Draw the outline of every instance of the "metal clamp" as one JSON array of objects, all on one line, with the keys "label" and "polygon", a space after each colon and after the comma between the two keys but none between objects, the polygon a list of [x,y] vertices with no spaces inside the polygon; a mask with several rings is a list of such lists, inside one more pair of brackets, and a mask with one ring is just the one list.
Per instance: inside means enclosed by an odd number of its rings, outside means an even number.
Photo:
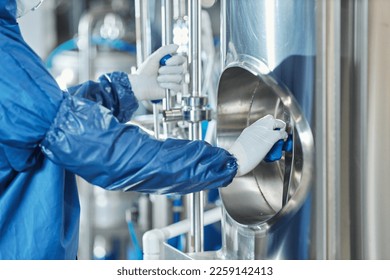
[{"label": "metal clamp", "polygon": [[183,120],[182,109],[180,108],[173,108],[169,110],[163,110],[162,115],[163,113],[163,121],[166,122],[175,122]]},{"label": "metal clamp", "polygon": [[211,120],[211,109],[207,107],[207,97],[203,97],[191,96],[192,97],[187,97],[183,98],[183,102],[184,104],[182,113],[184,121],[185,120],[193,123],[196,122],[200,122],[204,120]]}]

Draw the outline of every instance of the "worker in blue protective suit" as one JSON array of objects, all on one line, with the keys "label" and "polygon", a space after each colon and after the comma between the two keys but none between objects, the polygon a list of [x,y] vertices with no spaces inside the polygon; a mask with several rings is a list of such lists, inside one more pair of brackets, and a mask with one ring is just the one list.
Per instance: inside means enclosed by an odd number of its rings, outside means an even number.
[{"label": "worker in blue protective suit", "polygon": [[285,137],[284,123],[269,116],[259,120],[247,128],[228,151],[210,145],[201,141],[175,140],[158,141],[135,126],[125,124],[139,105],[137,100],[158,99],[164,96],[164,88],[176,90],[181,86],[184,59],[176,54],[166,62],[166,66],[159,68],[158,61],[164,55],[175,52],[177,46],[171,45],[160,48],[148,58],[134,75],[116,72],[101,76],[97,82],[90,81],[65,91],[60,89],[39,58],[23,40],[16,18],[35,8],[43,1],[29,0],[0,0],[0,219],[0,259],[76,259],[78,244],[79,218],[79,202],[75,179],[76,174],[93,184],[109,190],[128,190],[151,193],[177,193],[182,194],[227,186],[235,176],[247,173],[258,164],[276,141]]}]

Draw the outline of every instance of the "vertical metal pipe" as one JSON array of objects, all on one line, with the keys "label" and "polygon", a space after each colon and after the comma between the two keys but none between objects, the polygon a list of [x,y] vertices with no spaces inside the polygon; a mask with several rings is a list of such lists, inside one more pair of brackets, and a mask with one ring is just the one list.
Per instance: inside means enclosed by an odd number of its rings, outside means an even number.
[{"label": "vertical metal pipe", "polygon": [[171,43],[172,41],[172,0],[161,0],[161,9],[162,29],[162,45],[166,45]]},{"label": "vertical metal pipe", "polygon": [[[151,54],[152,50],[151,43],[151,21],[149,5],[149,0],[135,0],[135,9],[136,31],[136,35],[137,57],[137,66],[139,67],[147,57]],[[154,132],[155,139],[159,139],[160,134],[159,123],[159,114],[158,105],[155,103],[152,104],[153,110]]]},{"label": "vertical metal pipe", "polygon": [[[325,155],[327,160],[322,171],[325,177],[326,195],[326,204],[325,208],[327,235],[327,259],[382,259],[390,255],[389,245],[386,251],[387,235],[383,232],[384,222],[379,214],[388,204],[388,188],[381,189],[389,180],[386,166],[388,155],[384,149],[389,147],[386,135],[390,134],[383,126],[390,115],[385,107],[390,95],[383,90],[386,86],[386,57],[386,42],[389,27],[384,23],[389,17],[385,7],[386,1],[349,0],[347,1],[324,1],[327,13],[323,35],[326,39],[323,68],[326,74],[321,76],[323,81],[327,81],[324,85],[323,95],[326,96],[325,127],[325,153],[317,153],[318,160]],[[317,147],[322,147],[321,139],[317,138]],[[319,180],[321,171],[316,175]],[[340,97],[334,96],[335,91]],[[374,6],[377,10],[374,15]]]},{"label": "vertical metal pipe", "polygon": [[[172,41],[172,0],[161,0],[161,11],[162,33],[162,45],[167,45],[171,43]],[[166,89],[165,94],[164,110],[170,110],[171,108],[171,98],[170,90]]]},{"label": "vertical metal pipe", "polygon": [[[189,48],[189,60],[191,80],[191,97],[199,97],[201,90],[201,59],[200,55],[201,47],[201,24],[200,20],[201,12],[201,1],[197,0],[189,0],[188,6],[189,10],[190,41]],[[191,235],[190,242],[191,242],[189,250],[193,250],[196,252],[203,252],[203,227],[204,223],[203,218],[203,193],[201,192],[190,194],[191,210]],[[190,124],[190,140],[197,140],[201,139],[199,131],[200,125],[198,121]]]},{"label": "vertical metal pipe", "polygon": [[191,78],[191,88],[192,90],[191,95],[195,97],[200,96],[201,88],[201,58],[200,54],[201,46],[201,23],[200,19],[201,17],[201,1],[195,0],[189,0],[189,17],[190,33],[189,56],[189,62]]},{"label": "vertical metal pipe", "polygon": [[80,20],[78,28],[79,38],[78,37],[79,59],[79,82],[83,82],[87,81],[91,79],[92,73],[92,68],[93,59],[92,61],[91,38],[91,31],[94,20],[93,16],[90,12],[83,15]]},{"label": "vertical metal pipe", "polygon": [[227,22],[226,18],[227,14],[226,9],[226,0],[222,0],[220,5],[220,23],[221,21],[220,28],[220,60],[221,58],[220,65],[221,73],[222,73],[226,60],[226,55],[227,51],[226,44],[226,35],[227,37],[226,28],[226,24],[223,24]]},{"label": "vertical metal pipe", "polygon": [[[93,68],[92,37],[92,28],[99,13],[90,11],[84,14],[81,18],[78,26],[79,40],[78,38],[79,56],[79,83],[84,82],[89,80],[92,78]],[[87,218],[85,224],[85,239],[84,241],[86,246],[85,257],[87,259],[93,259],[94,226],[94,217],[95,213],[94,200],[94,194],[92,186],[86,186],[85,191],[86,198],[85,203],[86,214]],[[85,182],[82,184],[86,184]]]},{"label": "vertical metal pipe", "polygon": [[326,135],[326,107],[324,106],[326,98],[326,48],[326,19],[327,12],[325,0],[317,0],[317,45],[316,68],[316,87],[315,104],[316,108],[315,121],[316,157],[316,171],[317,187],[314,191],[315,211],[315,215],[313,216],[314,230],[315,235],[313,236],[315,246],[312,250],[312,259],[327,259],[327,248],[326,227],[327,229],[326,216],[327,203],[326,194],[326,141],[323,136]]},{"label": "vertical metal pipe", "polygon": [[315,259],[340,259],[340,195],[341,191],[340,170],[340,120],[341,122],[340,109],[341,96],[340,87],[340,57],[341,53],[340,38],[340,0],[331,1],[323,0],[319,0],[317,14],[318,18],[317,37],[317,57],[316,130],[316,164],[317,168],[316,173],[318,186],[315,191],[316,219],[315,218],[316,228],[316,246]]},{"label": "vertical metal pipe", "polygon": [[[353,47],[353,79],[351,89],[349,106],[350,108],[351,121],[345,128],[349,128],[351,140],[350,143],[351,150],[349,155],[351,192],[351,231],[354,233],[351,236],[351,259],[363,259],[368,257],[367,253],[374,241],[377,237],[372,236],[372,241],[368,237],[367,232],[373,229],[373,217],[368,214],[374,208],[377,203],[369,204],[367,202],[368,195],[374,186],[367,185],[368,175],[368,167],[376,165],[377,159],[369,163],[368,147],[373,145],[368,145],[369,133],[368,135],[369,128],[368,123],[371,117],[368,108],[369,101],[368,84],[368,37],[368,2],[373,2],[366,0],[354,0],[352,8],[354,14]],[[385,23],[380,21],[381,25]],[[380,165],[384,164],[381,161]]]},{"label": "vertical metal pipe", "polygon": [[[172,43],[173,26],[172,22],[173,12],[173,5],[172,0],[161,0],[161,14],[162,36],[162,45],[167,45]],[[165,98],[163,101],[163,110],[170,111],[172,106],[171,101],[171,94],[170,90],[166,89],[165,92]],[[170,135],[172,125],[167,122],[163,122],[164,135],[167,137]]]},{"label": "vertical metal pipe", "polygon": [[327,112],[326,121],[326,153],[327,157],[326,168],[327,180],[326,185],[328,206],[327,213],[327,234],[328,244],[327,251],[328,259],[340,259],[339,251],[340,245],[340,182],[340,1],[327,1],[327,41],[326,45],[328,46],[326,54],[326,108]]},{"label": "vertical metal pipe", "polygon": [[351,125],[356,123],[355,119],[352,115],[353,109],[353,101],[355,93],[353,82],[354,77],[353,68],[355,64],[353,60],[354,52],[354,0],[341,1],[340,28],[339,36],[343,38],[340,43],[341,54],[340,61],[340,90],[341,94],[340,117],[340,135],[341,139],[340,144],[340,181],[341,187],[339,196],[340,198],[340,211],[339,216],[341,221],[340,230],[340,259],[351,259],[351,238],[355,233],[351,235],[351,210],[351,200],[354,196],[351,181],[351,162],[350,158],[352,150],[351,140],[354,143],[352,134],[350,132]]},{"label": "vertical metal pipe", "polygon": [[390,151],[390,112],[388,108],[390,101],[390,81],[387,68],[390,63],[390,27],[390,2],[386,0],[380,0],[376,1],[365,1],[359,5],[368,5],[367,40],[367,89],[367,141],[366,145],[367,160],[363,168],[367,173],[367,184],[365,190],[363,203],[365,204],[362,209],[366,209],[364,225],[365,231],[365,239],[363,259],[381,259],[386,260],[390,259],[390,245],[388,241],[390,234],[390,222],[383,213],[390,213],[390,207],[389,201],[390,193],[390,189],[388,185],[390,181],[390,163],[389,159]]},{"label": "vertical metal pipe", "polygon": [[83,13],[86,9],[86,1],[84,0],[71,0],[70,7],[72,7],[69,12],[67,25],[68,23],[69,27],[69,34],[76,34],[78,31],[78,24]]},{"label": "vertical metal pipe", "polygon": [[160,137],[160,128],[159,115],[158,104],[154,103],[152,104],[153,110],[153,115],[154,131],[154,135],[156,139],[159,139]]},{"label": "vertical metal pipe", "polygon": [[174,0],[173,7],[174,5],[173,12],[173,19],[177,19],[186,15],[186,0]]},{"label": "vertical metal pipe", "polygon": [[151,46],[151,28],[149,6],[149,0],[135,0],[135,8],[136,30],[136,35],[137,57],[137,66],[140,66],[143,61],[152,53]]},{"label": "vertical metal pipe", "polygon": [[199,123],[191,123],[193,122],[189,123],[189,139],[193,140],[197,140],[201,138],[200,131],[200,127]]}]

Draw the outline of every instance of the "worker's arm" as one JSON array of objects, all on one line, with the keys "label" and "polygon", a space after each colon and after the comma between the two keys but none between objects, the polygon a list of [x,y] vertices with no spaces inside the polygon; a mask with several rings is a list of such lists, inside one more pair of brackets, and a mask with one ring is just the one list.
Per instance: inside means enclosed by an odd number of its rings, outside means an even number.
[{"label": "worker's arm", "polygon": [[39,168],[40,158],[45,155],[55,163],[97,185],[110,189],[129,189],[147,192],[165,193],[170,192],[185,193],[210,188],[225,186],[231,181],[237,172],[236,159],[226,151],[209,145],[202,141],[168,140],[163,142],[155,140],[135,126],[127,126],[114,117],[112,111],[93,101],[63,93],[37,56],[33,53],[29,47],[12,38],[20,35],[17,28],[4,31],[8,40],[3,40],[1,46],[2,67],[0,69],[0,123],[0,144],[4,151],[6,159],[15,171],[22,172],[31,168]]},{"label": "worker's arm", "polygon": [[225,186],[231,182],[237,171],[236,159],[225,150],[212,146],[202,141],[174,140],[159,141],[144,132],[136,126],[120,124],[108,109],[88,100],[67,96],[61,104],[57,114],[41,145],[43,151],[51,160],[92,183],[108,189],[121,189],[155,193],[177,193],[181,194]]}]

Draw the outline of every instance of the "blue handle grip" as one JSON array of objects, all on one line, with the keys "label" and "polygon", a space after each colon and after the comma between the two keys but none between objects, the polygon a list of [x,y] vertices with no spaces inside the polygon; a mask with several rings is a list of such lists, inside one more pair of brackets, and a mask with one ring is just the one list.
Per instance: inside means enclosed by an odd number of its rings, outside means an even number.
[{"label": "blue handle grip", "polygon": [[[165,56],[161,58],[159,62],[160,66],[164,66],[166,65],[166,61],[172,57],[172,55],[169,54],[165,55]],[[162,100],[160,99],[158,100],[151,100],[152,103],[157,104],[161,102]]]},{"label": "blue handle grip", "polygon": [[283,150],[284,151],[288,152],[292,152],[293,142],[292,135],[290,134],[285,142],[283,139],[281,139],[275,143],[264,159],[265,162],[273,162],[281,159]]},{"label": "blue handle grip", "polygon": [[166,65],[166,61],[172,57],[172,55],[170,54],[168,54],[166,55],[160,59],[160,66],[164,66]]},{"label": "blue handle grip", "polygon": [[283,148],[284,151],[289,152],[291,153],[293,149],[293,141],[292,134],[289,134],[287,139],[284,143]]},{"label": "blue handle grip", "polygon": [[281,140],[277,141],[268,153],[264,159],[264,161],[269,162],[273,162],[278,160],[282,157],[282,153],[284,142],[284,140],[283,139],[279,139]]}]

